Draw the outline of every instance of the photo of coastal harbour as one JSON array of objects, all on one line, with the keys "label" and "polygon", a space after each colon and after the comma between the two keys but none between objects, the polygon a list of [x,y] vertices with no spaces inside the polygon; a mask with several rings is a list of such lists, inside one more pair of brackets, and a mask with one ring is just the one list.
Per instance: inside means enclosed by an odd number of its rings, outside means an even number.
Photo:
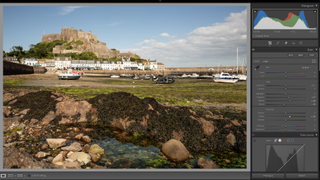
[{"label": "photo of coastal harbour", "polygon": [[3,169],[247,169],[247,6],[4,6],[3,11]]}]

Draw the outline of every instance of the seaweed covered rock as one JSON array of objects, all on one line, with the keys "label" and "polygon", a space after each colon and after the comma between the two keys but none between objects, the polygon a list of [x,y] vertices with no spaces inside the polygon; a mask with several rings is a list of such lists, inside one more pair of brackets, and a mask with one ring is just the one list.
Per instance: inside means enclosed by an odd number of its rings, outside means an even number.
[{"label": "seaweed covered rock", "polygon": [[205,169],[215,169],[220,168],[219,165],[218,165],[213,161],[209,159],[200,158],[197,162],[197,167]]},{"label": "seaweed covered rock", "polygon": [[[11,104],[11,108],[13,109],[17,109],[20,111],[27,109],[31,109],[24,115],[23,120],[29,120],[33,118],[36,119],[40,119],[42,120],[49,112],[50,111],[55,111],[56,102],[53,93],[49,91],[41,91],[37,92],[32,92],[19,97],[15,98],[15,103]],[[4,105],[5,105],[9,104],[8,103],[7,101]]]},{"label": "seaweed covered rock", "polygon": [[205,111],[197,113],[188,107],[169,107],[161,105],[153,98],[147,98],[141,99],[129,93],[123,92],[118,92],[114,93],[99,95],[87,101],[92,104],[92,107],[97,109],[98,115],[98,119],[102,121],[104,125],[113,127],[132,134],[137,133],[147,134],[157,141],[164,142],[174,139],[181,141],[188,150],[189,152],[194,153],[224,151],[228,149],[233,149],[242,152],[246,152],[246,125],[242,122],[246,119],[236,119],[238,116],[229,115],[225,117],[214,111],[207,109]]}]

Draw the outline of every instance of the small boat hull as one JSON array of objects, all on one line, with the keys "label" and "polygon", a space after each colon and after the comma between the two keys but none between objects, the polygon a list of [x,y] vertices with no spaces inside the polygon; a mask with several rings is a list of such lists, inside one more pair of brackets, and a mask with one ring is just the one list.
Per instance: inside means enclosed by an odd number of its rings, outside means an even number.
[{"label": "small boat hull", "polygon": [[78,75],[59,75],[59,79],[62,80],[77,80],[82,76]]},{"label": "small boat hull", "polygon": [[214,82],[219,83],[229,83],[233,84],[237,82],[239,80],[237,79],[214,79]]}]

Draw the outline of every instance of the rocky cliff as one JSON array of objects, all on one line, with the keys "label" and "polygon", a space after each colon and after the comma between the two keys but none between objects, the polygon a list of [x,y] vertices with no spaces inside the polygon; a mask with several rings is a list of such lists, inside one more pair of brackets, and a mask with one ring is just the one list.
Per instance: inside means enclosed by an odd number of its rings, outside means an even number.
[{"label": "rocky cliff", "polygon": [[[92,35],[90,30],[88,33],[81,30],[77,30],[73,28],[64,28],[61,30],[61,34],[51,34],[43,35],[42,37],[42,41],[40,42],[49,41],[60,40],[62,39],[67,41],[68,42],[62,45],[58,45],[53,48],[53,53],[56,54],[76,53],[79,54],[83,52],[89,52],[89,51],[93,52],[98,56],[96,57],[105,58],[111,58],[115,57],[120,58],[134,58],[135,54],[130,52],[124,53],[120,53],[120,51],[107,48],[106,43],[98,41],[97,39],[97,35]],[[79,44],[73,43],[71,43],[79,40],[83,42],[83,44]],[[68,44],[69,48],[66,47]],[[69,47],[72,46],[72,48]]]}]

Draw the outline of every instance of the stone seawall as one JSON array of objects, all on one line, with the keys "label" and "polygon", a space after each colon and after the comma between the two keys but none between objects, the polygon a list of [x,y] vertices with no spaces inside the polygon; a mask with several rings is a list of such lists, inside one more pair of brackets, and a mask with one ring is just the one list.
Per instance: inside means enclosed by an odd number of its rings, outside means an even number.
[{"label": "stone seawall", "polygon": [[5,60],[3,60],[3,75],[7,75],[24,74],[42,73],[45,73],[46,71],[44,67],[35,67],[22,64],[19,64],[15,63]]}]

